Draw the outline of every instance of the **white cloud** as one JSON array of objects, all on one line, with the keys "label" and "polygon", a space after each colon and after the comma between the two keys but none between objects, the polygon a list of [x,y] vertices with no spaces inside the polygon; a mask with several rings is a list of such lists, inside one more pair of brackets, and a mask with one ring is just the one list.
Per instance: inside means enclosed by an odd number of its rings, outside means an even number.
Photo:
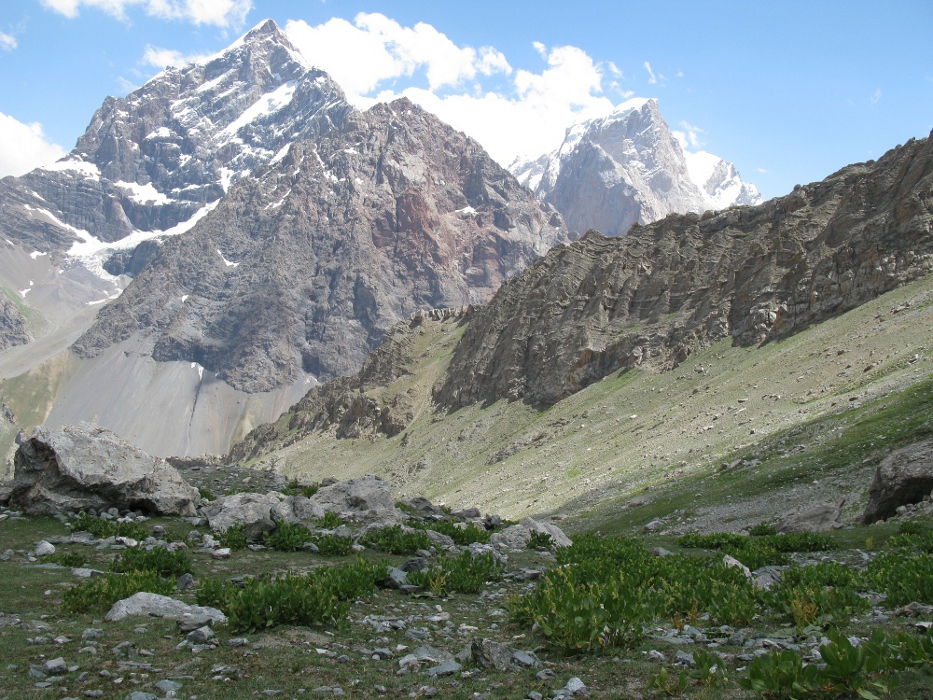
[{"label": "white cloud", "polygon": [[677,138],[681,145],[685,150],[689,148],[698,149],[704,145],[699,135],[703,133],[703,129],[695,126],[685,121],[681,121],[679,124],[683,129],[683,131],[673,129],[672,134]]},{"label": "white cloud", "polygon": [[140,7],[147,15],[163,19],[188,21],[198,25],[212,25],[220,27],[240,27],[244,22],[247,14],[252,8],[252,0],[40,0],[44,6],[69,18],[76,18],[83,7],[97,9],[122,21],[127,21],[127,8]]},{"label": "white cloud", "polygon": [[762,174],[766,174],[769,173],[769,170],[758,166],[757,171]]},{"label": "white cloud", "polygon": [[319,26],[311,26],[301,20],[286,23],[286,32],[308,61],[328,72],[349,95],[363,95],[374,90],[382,82],[402,78],[409,78],[423,69],[431,91],[460,84],[481,75],[509,74],[512,70],[502,53],[490,47],[481,48],[459,47],[429,24],[419,23],[412,27],[403,27],[397,22],[377,13],[359,13],[352,23],[336,17]]},{"label": "white cloud", "polygon": [[877,88],[874,92],[869,99],[872,104],[876,104],[880,101],[882,96],[882,92],[881,88]]},{"label": "white cloud", "polygon": [[[580,48],[570,46],[550,48],[539,42],[532,44],[547,66],[539,73],[526,70],[514,71],[503,54],[490,46],[482,48],[460,47],[430,25],[420,23],[406,28],[380,14],[358,14],[353,23],[335,18],[314,27],[302,21],[289,21],[286,26],[287,35],[310,63],[329,73],[347,94],[348,100],[360,107],[405,96],[479,141],[500,163],[508,164],[517,156],[538,155],[559,146],[567,126],[578,120],[610,113],[614,103],[603,95],[603,73],[618,73],[614,66],[599,66]],[[491,90],[482,87],[482,76],[508,76],[507,85]],[[410,86],[414,76],[426,79],[427,87],[394,87],[396,79]]]},{"label": "white cloud", "polygon": [[35,168],[52,163],[65,155],[64,149],[56,144],[48,142],[43,133],[41,125],[37,123],[25,124],[0,112],[0,177],[11,175],[21,175]]},{"label": "white cloud", "polygon": [[18,43],[15,36],[0,31],[0,46],[3,50],[10,51],[16,49],[18,45]]},{"label": "white cloud", "polygon": [[644,66],[647,71],[649,76],[648,81],[649,84],[657,84],[657,79],[655,75],[649,62],[645,60]]},{"label": "white cloud", "polygon": [[156,47],[147,44],[143,57],[140,59],[141,64],[155,67],[161,69],[169,66],[176,67],[182,67],[207,57],[201,54],[191,55],[186,55],[174,50]]}]

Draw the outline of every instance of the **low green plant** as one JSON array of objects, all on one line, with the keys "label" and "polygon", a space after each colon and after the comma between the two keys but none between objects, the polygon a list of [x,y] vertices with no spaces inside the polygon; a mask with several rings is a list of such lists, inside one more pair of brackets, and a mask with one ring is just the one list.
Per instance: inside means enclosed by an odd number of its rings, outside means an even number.
[{"label": "low green plant", "polygon": [[342,537],[334,535],[315,535],[311,540],[318,548],[318,553],[324,556],[345,556],[350,554],[353,550],[353,540],[349,537]]},{"label": "low green plant", "polygon": [[210,579],[203,581],[195,597],[199,604],[219,607],[227,616],[231,628],[236,631],[255,632],[280,625],[335,626],[345,624],[351,602],[374,590],[377,582],[387,576],[386,564],[376,564],[360,559],[354,562],[332,567],[320,567],[302,575],[290,573],[276,577],[267,576],[246,580],[242,586]]},{"label": "low green plant", "polygon": [[814,666],[805,666],[800,656],[792,650],[783,650],[756,657],[747,666],[745,677],[738,679],[739,687],[757,693],[760,697],[770,700],[781,698],[799,698],[809,696],[818,686],[817,675],[819,670]]},{"label": "low green plant", "polygon": [[923,533],[925,529],[921,522],[917,520],[908,520],[900,524],[898,528],[898,534],[905,535],[919,535]]},{"label": "low green plant", "polygon": [[899,606],[914,602],[933,604],[933,556],[924,552],[911,556],[899,551],[885,551],[880,553],[869,563],[867,577],[872,588],[887,596],[885,604],[889,606]]},{"label": "low green plant", "polygon": [[67,567],[82,567],[87,563],[88,559],[86,555],[76,552],[56,552],[56,553],[48,555],[42,557],[42,561],[61,565]]},{"label": "low green plant", "polygon": [[550,549],[554,544],[553,538],[549,533],[541,531],[533,531],[531,534],[527,543],[527,548],[532,549]]},{"label": "low green plant", "polygon": [[822,562],[808,566],[794,566],[785,570],[781,583],[772,591],[762,594],[762,599],[773,615],[792,619],[800,631],[812,624],[827,625],[846,625],[854,614],[866,612],[870,607],[868,599],[859,595],[859,590],[864,584],[861,575],[854,570],[835,562]]},{"label": "low green plant", "polygon": [[108,609],[116,602],[139,592],[147,592],[165,595],[171,595],[175,589],[174,582],[162,579],[155,570],[134,570],[125,574],[107,573],[102,576],[91,578],[86,582],[65,591],[63,597],[63,606],[68,612],[80,613]]},{"label": "low green plant", "polygon": [[723,532],[704,535],[696,533],[688,533],[679,538],[678,545],[685,548],[722,549],[728,548],[733,549],[739,549],[743,548],[748,540],[748,538],[737,534]]},{"label": "low green plant", "polygon": [[773,525],[768,523],[760,523],[753,526],[749,529],[749,535],[757,537],[764,537],[776,535],[777,531]]},{"label": "low green plant", "polygon": [[790,553],[795,552],[810,552],[834,550],[838,547],[835,541],[823,534],[814,532],[804,532],[800,533],[794,533],[778,534],[768,537],[765,541],[780,552]]},{"label": "low green plant", "polygon": [[327,512],[315,521],[316,527],[320,529],[335,529],[343,525],[343,521],[335,512]]},{"label": "low green plant", "polygon": [[418,525],[418,527],[431,530],[447,536],[451,537],[456,544],[462,546],[467,546],[475,542],[484,543],[488,543],[492,534],[483,527],[478,527],[473,522],[464,527],[448,521],[442,520],[440,521],[432,521]]},{"label": "low green plant", "polygon": [[360,544],[384,552],[397,555],[410,555],[421,549],[429,549],[432,543],[424,531],[416,530],[406,531],[399,525],[368,531],[360,540]]},{"label": "low green plant", "polygon": [[649,690],[657,691],[669,697],[679,697],[684,695],[689,687],[690,681],[685,670],[676,675],[671,674],[665,667],[661,667],[657,673],[649,677],[648,686]]},{"label": "low green plant", "polygon": [[293,480],[279,491],[285,495],[298,496],[309,498],[313,497],[319,490],[320,486],[316,484],[300,484],[297,480]]},{"label": "low green plant", "polygon": [[118,558],[111,563],[110,570],[116,573],[122,573],[151,570],[164,577],[180,576],[186,573],[192,573],[191,563],[186,551],[170,551],[163,547],[155,547],[149,550],[139,547],[123,549]]},{"label": "low green plant", "polygon": [[465,551],[453,557],[439,558],[434,565],[422,571],[413,571],[408,573],[409,583],[431,590],[436,593],[478,593],[487,581],[496,580],[501,576],[502,567],[491,553],[473,556],[471,552]]},{"label": "low green plant", "polygon": [[108,520],[87,514],[82,512],[70,521],[69,528],[73,531],[86,531],[98,538],[117,537],[126,537],[138,540],[144,540],[149,534],[141,524],[134,522],[120,522],[113,520]]},{"label": "low green plant", "polygon": [[314,541],[314,537],[309,529],[299,523],[295,523],[279,522],[275,530],[265,535],[265,544],[270,547],[279,551],[288,552],[292,552],[301,550],[306,542]]},{"label": "low green plant", "polygon": [[247,548],[249,543],[247,538],[245,525],[241,523],[235,523],[226,529],[220,532],[218,538],[222,547],[229,548],[233,550],[241,550]]},{"label": "low green plant", "polygon": [[208,489],[204,487],[200,486],[197,488],[200,498],[210,501],[212,501],[216,499],[215,495]]}]

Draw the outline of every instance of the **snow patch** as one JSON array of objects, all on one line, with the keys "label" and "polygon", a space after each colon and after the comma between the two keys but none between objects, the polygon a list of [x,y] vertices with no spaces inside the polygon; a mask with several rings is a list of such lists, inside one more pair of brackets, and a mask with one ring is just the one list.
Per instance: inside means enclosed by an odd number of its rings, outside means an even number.
[{"label": "snow patch", "polygon": [[215,251],[218,253],[226,266],[236,268],[240,263],[236,262],[232,262],[226,259],[220,250]]},{"label": "snow patch", "polygon": [[50,172],[77,172],[89,178],[96,180],[100,179],[100,170],[94,163],[90,163],[73,157],[67,157],[40,169]]},{"label": "snow patch", "polygon": [[23,290],[19,290],[19,295],[20,293],[21,297],[25,299],[27,293],[32,290],[33,284],[34,284],[33,280],[29,280],[29,287]]},{"label": "snow patch", "polygon": [[177,135],[172,130],[164,126],[162,126],[152,132],[146,136],[144,140],[157,139],[166,139],[175,137]]},{"label": "snow patch", "polygon": [[284,159],[288,153],[292,144],[288,143],[277,152],[269,162],[270,166],[274,165]]},{"label": "snow patch", "polygon": [[189,297],[189,295],[185,294],[187,295],[182,295],[181,300],[183,304]]},{"label": "snow patch", "polygon": [[164,205],[172,203],[174,201],[159,191],[150,183],[144,185],[121,181],[113,183],[118,187],[130,193],[130,199],[139,204],[153,203],[157,205]]},{"label": "snow patch", "polygon": [[471,214],[475,214],[476,212],[475,208],[471,206],[466,206],[466,207],[456,210],[456,213]]},{"label": "snow patch", "polygon": [[222,142],[232,140],[242,127],[260,118],[278,111],[291,102],[297,86],[296,81],[290,81],[259,98],[253,105],[248,108],[234,121],[219,133],[218,137]]},{"label": "snow patch", "polygon": [[29,256],[34,260],[38,259],[38,258],[43,256],[47,256],[48,254],[47,252],[43,252],[35,251],[29,254]]}]

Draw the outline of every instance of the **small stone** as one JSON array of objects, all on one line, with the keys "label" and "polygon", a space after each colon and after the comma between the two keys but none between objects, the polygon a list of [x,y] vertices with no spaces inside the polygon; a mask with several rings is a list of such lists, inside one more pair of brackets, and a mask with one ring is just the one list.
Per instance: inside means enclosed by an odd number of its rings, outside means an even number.
[{"label": "small stone", "polygon": [[581,695],[586,694],[587,690],[586,686],[580,678],[576,677],[571,677],[568,681],[565,687],[568,692],[572,695]]},{"label": "small stone", "polygon": [[180,592],[186,591],[193,588],[195,584],[195,579],[191,573],[186,573],[179,577],[176,583],[176,590]]},{"label": "small stone", "polygon": [[250,644],[249,640],[244,637],[238,637],[236,638],[232,638],[228,640],[227,645],[233,647],[245,646]]},{"label": "small stone", "polygon": [[543,694],[537,691],[530,691],[527,695],[528,700],[543,700]]},{"label": "small stone", "polygon": [[650,661],[660,663],[665,663],[666,659],[665,655],[661,652],[657,650],[650,650],[647,654],[647,659]]},{"label": "small stone", "polygon": [[177,691],[182,687],[182,684],[176,681],[166,679],[158,681],[158,682],[153,686],[161,692],[166,693]]},{"label": "small stone", "polygon": [[675,657],[675,663],[678,664],[689,667],[695,665],[695,661],[692,653],[688,653],[680,650],[677,650]]},{"label": "small stone", "polygon": [[212,552],[212,557],[215,559],[229,559],[232,554],[231,548],[220,548]]},{"label": "small stone", "polygon": [[52,675],[62,675],[68,672],[68,668],[66,663],[62,657],[59,657],[45,662],[43,666],[45,673]]},{"label": "small stone", "polygon": [[216,636],[210,626],[205,625],[188,633],[186,639],[189,643],[197,645],[200,644],[204,644]]},{"label": "small stone", "polygon": [[45,556],[50,555],[55,553],[56,549],[52,544],[45,540],[40,540],[37,544],[34,552],[36,556]]},{"label": "small stone", "polygon": [[456,661],[452,660],[442,664],[428,669],[427,672],[431,677],[435,677],[452,675],[462,670],[462,665]]}]

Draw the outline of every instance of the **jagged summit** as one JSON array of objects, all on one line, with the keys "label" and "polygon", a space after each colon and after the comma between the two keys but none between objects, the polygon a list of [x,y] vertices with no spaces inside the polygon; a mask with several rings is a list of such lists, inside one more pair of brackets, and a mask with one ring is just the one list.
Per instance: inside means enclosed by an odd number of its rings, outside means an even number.
[{"label": "jagged summit", "polygon": [[560,211],[571,230],[581,233],[592,228],[609,235],[624,235],[633,224],[653,222],[671,213],[701,212],[737,204],[753,204],[761,201],[756,189],[743,183],[732,165],[708,153],[694,154],[685,151],[664,120],[657,99],[633,98],[621,104],[609,115],[577,123],[568,128],[563,143],[556,151],[531,160],[515,161],[509,169],[543,201],[551,204]]}]

